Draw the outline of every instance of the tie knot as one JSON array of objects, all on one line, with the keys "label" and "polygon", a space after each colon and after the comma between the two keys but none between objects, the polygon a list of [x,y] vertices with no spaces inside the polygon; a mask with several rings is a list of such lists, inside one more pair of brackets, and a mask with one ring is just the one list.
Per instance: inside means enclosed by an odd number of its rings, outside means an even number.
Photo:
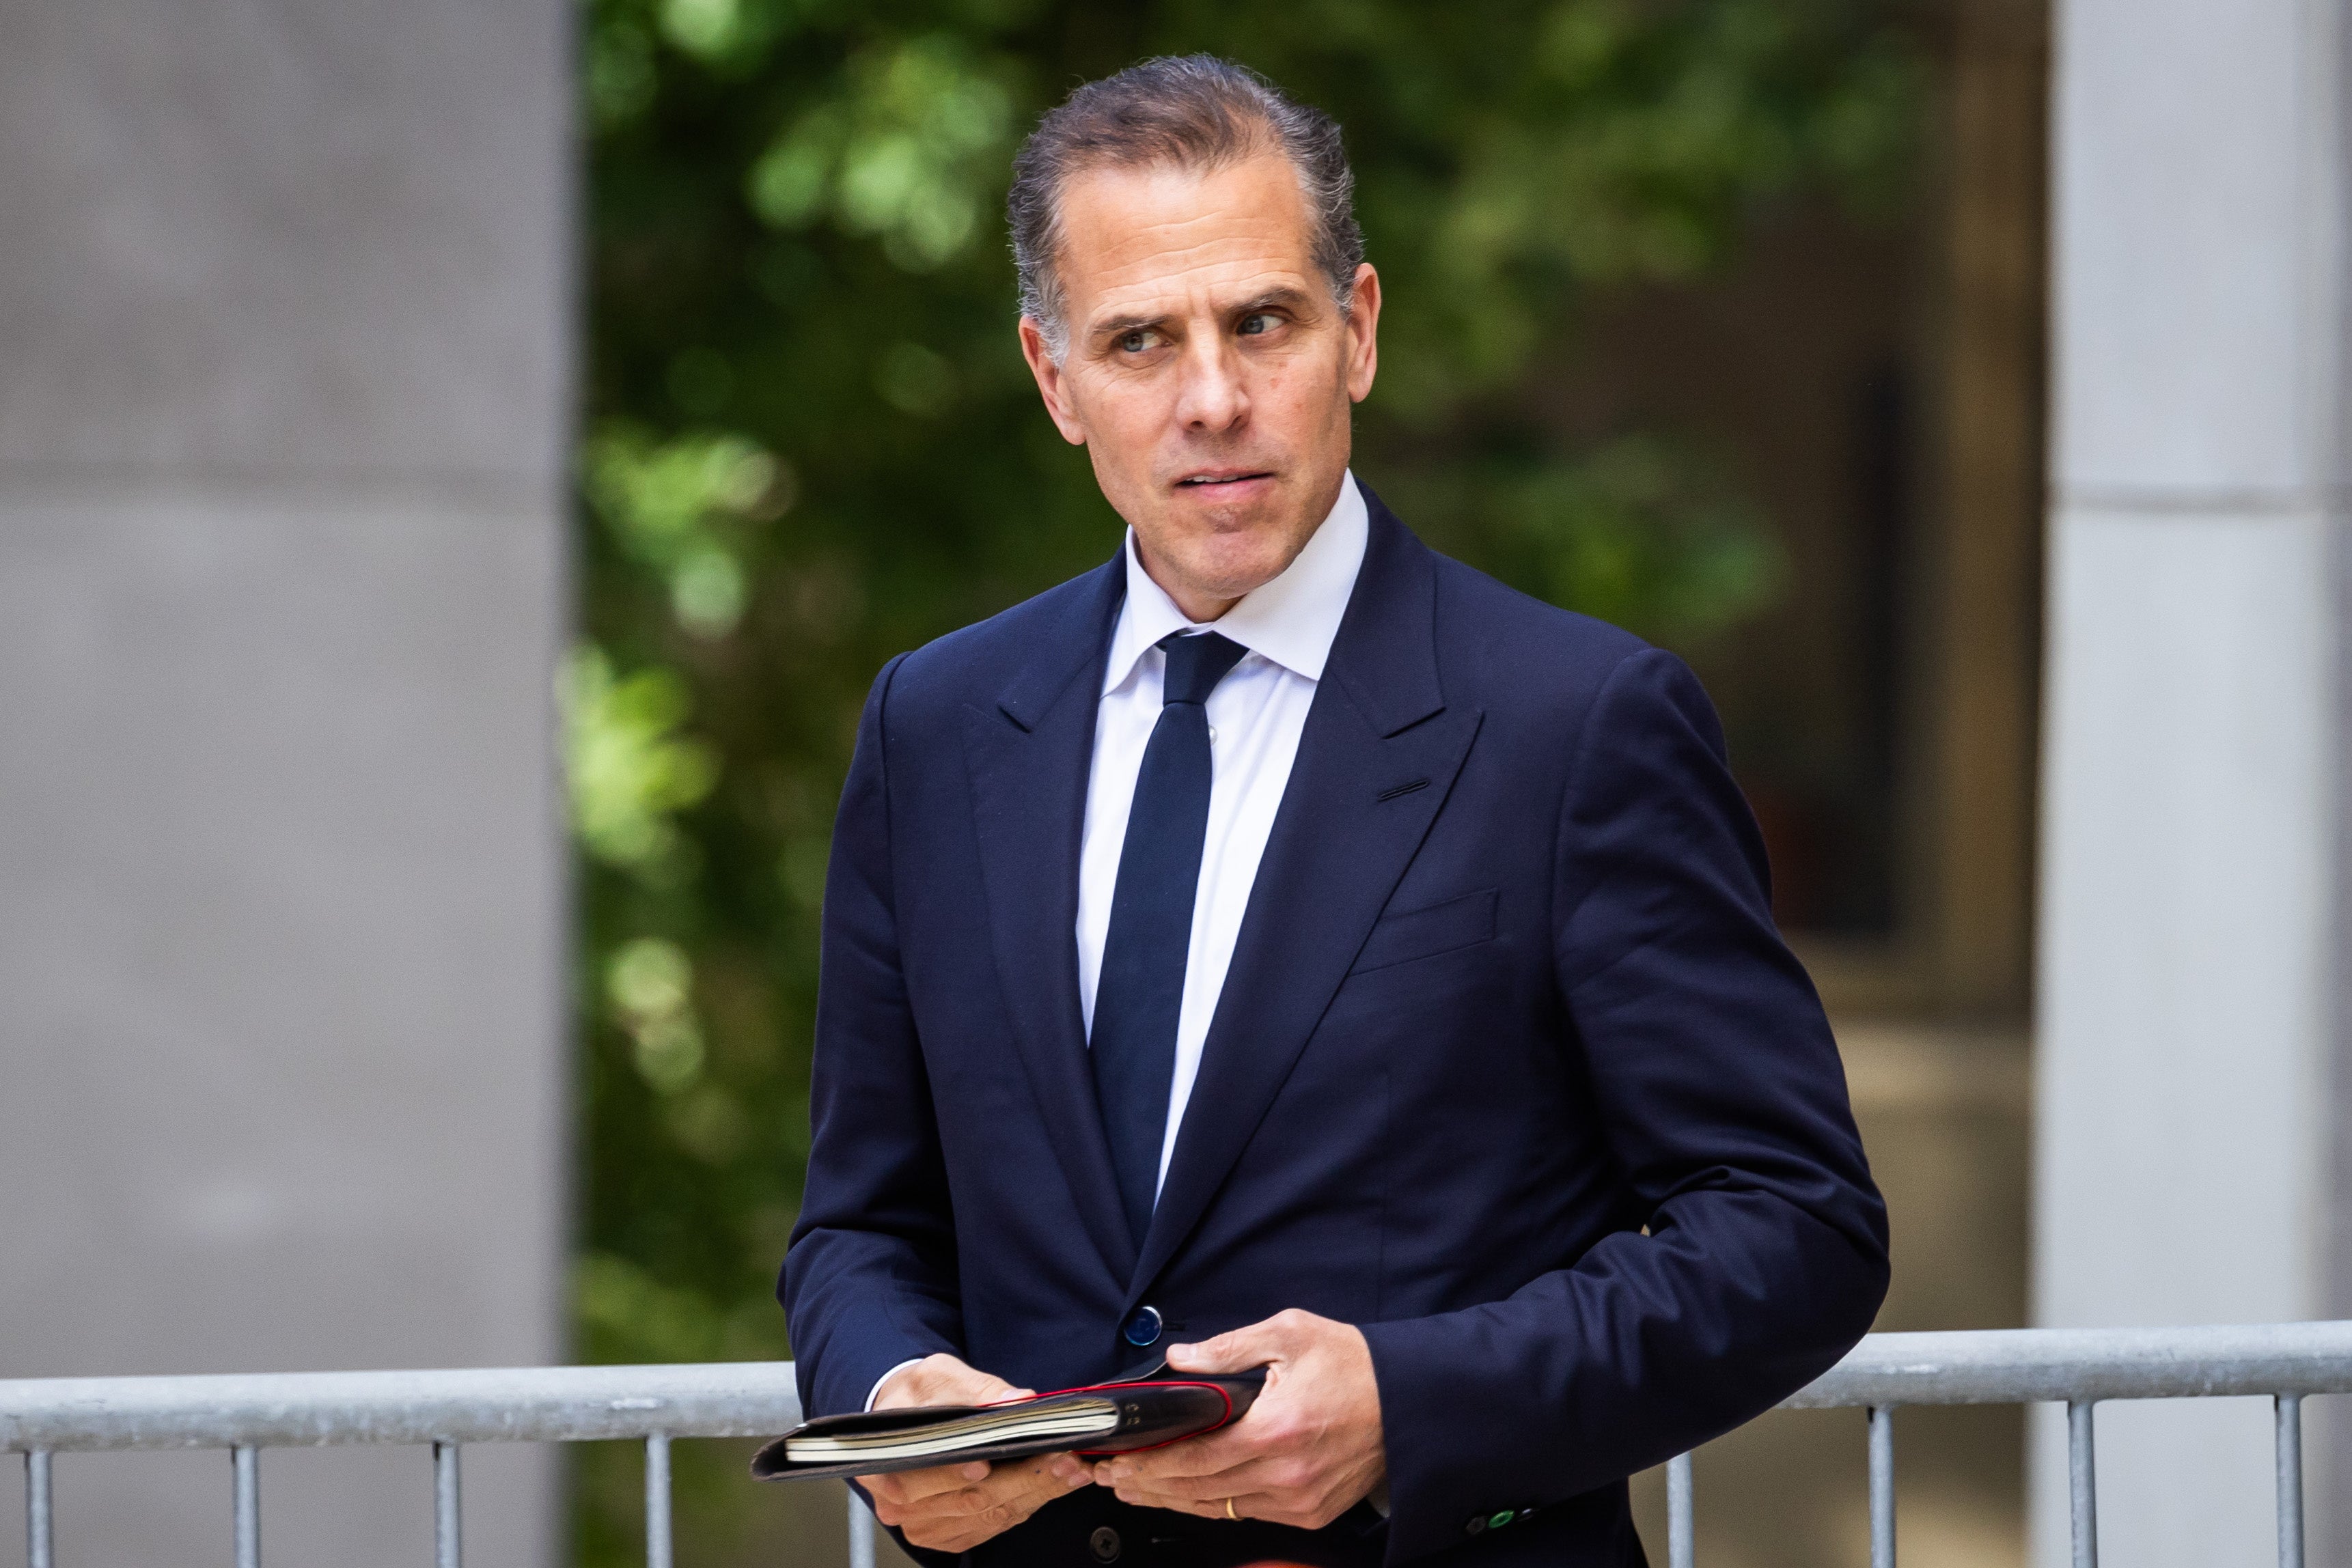
[{"label": "tie knot", "polygon": [[1203,704],[1215,686],[1247,652],[1243,646],[1213,632],[1200,634],[1174,634],[1160,643],[1167,661],[1163,687],[1163,704]]}]

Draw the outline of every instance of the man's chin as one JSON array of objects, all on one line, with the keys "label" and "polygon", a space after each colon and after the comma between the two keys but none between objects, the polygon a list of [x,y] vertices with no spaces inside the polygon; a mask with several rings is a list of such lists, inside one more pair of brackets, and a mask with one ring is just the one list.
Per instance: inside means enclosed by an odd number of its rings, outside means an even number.
[{"label": "man's chin", "polygon": [[1164,498],[1150,526],[1137,528],[1145,567],[1165,588],[1172,585],[1162,567],[1171,568],[1187,592],[1181,596],[1237,600],[1286,570],[1321,519],[1305,520],[1292,495],[1270,484],[1255,497],[1213,504]]},{"label": "man's chin", "polygon": [[1273,479],[1253,481],[1243,486],[1175,486],[1160,509],[1165,536],[1197,540],[1209,547],[1292,537],[1302,531],[1301,508],[1288,487]]},{"label": "man's chin", "polygon": [[[1286,570],[1297,552],[1288,549],[1284,536],[1269,528],[1265,534],[1250,536],[1246,542],[1224,539],[1180,552],[1179,565],[1184,582],[1198,595],[1229,601],[1237,600],[1265,584]],[[1244,548],[1217,548],[1238,543]]]}]

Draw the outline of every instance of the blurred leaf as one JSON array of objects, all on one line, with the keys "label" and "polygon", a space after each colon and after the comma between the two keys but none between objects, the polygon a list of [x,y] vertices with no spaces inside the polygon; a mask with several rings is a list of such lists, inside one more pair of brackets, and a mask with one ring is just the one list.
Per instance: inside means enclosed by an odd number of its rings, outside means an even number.
[{"label": "blurred leaf", "polygon": [[1504,482],[1496,499],[1501,527],[1533,557],[1528,575],[1542,585],[1543,596],[1668,643],[1686,643],[1727,628],[1769,603],[1784,577],[1785,560],[1756,511],[1704,458],[1669,442],[1648,436],[1622,439],[1595,450],[1579,463],[1557,465]]},{"label": "blurred leaf", "polygon": [[563,706],[567,716],[569,768],[574,828],[583,846],[600,861],[644,874],[656,874],[678,858],[684,846],[674,821],[675,812],[703,800],[718,779],[719,757],[709,744],[674,733],[692,705],[685,682],[673,671],[653,668],[617,679],[605,654],[592,646],[577,652],[567,672]]},{"label": "blurred leaf", "polygon": [[957,256],[977,235],[1007,160],[1013,122],[1010,95],[964,40],[947,33],[934,33],[901,43],[869,46],[852,55],[833,92],[803,110],[751,168],[749,188],[753,209],[771,225],[793,229],[829,217],[848,234],[882,236],[889,259],[908,271],[929,271]]}]

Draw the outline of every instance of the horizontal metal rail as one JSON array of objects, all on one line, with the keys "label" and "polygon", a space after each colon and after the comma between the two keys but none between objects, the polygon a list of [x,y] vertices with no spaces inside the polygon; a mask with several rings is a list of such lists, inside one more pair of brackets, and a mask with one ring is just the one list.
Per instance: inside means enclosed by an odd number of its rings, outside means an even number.
[{"label": "horizontal metal rail", "polygon": [[[645,1443],[648,1564],[670,1564],[669,1443],[677,1438],[771,1436],[799,1422],[801,1411],[791,1363],[452,1370],[0,1381],[0,1449],[26,1455],[28,1563],[54,1568],[53,1455],[65,1452],[208,1448],[231,1451],[234,1557],[241,1568],[259,1568],[259,1450],[271,1448],[359,1444],[429,1445],[439,1568],[460,1568],[458,1449],[470,1442],[633,1439]],[[1867,1409],[1873,1568],[1895,1568],[1894,1410],[1902,1406],[2065,1402],[2076,1565],[2096,1568],[2094,1406],[2105,1400],[2268,1395],[2277,1399],[2278,1552],[2283,1568],[2303,1564],[2301,1406],[2305,1396],[2352,1391],[2352,1322],[2159,1329],[1990,1331],[1873,1335],[1781,1407]],[[1686,1568],[1693,1563],[1693,1463],[1685,1454],[1669,1465],[1669,1563]],[[873,1519],[853,1495],[849,1518],[853,1563],[873,1563]]]},{"label": "horizontal metal rail", "polygon": [[617,1439],[772,1436],[799,1423],[800,1406],[792,1363],[730,1364],[52,1379],[0,1381],[0,1452]]},{"label": "horizontal metal rail", "polygon": [[2352,1392],[2352,1321],[2184,1328],[2012,1330],[1872,1334],[1821,1378],[1783,1403],[1783,1408],[1990,1404]]}]

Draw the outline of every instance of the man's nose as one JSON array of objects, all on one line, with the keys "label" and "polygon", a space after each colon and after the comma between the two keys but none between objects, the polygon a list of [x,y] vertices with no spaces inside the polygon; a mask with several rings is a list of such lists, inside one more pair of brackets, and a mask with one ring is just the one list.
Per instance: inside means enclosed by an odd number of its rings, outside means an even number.
[{"label": "man's nose", "polygon": [[1248,400],[1239,356],[1221,335],[1204,334],[1189,343],[1182,361],[1177,416],[1186,429],[1212,432],[1224,431],[1239,423],[1248,413]]}]

